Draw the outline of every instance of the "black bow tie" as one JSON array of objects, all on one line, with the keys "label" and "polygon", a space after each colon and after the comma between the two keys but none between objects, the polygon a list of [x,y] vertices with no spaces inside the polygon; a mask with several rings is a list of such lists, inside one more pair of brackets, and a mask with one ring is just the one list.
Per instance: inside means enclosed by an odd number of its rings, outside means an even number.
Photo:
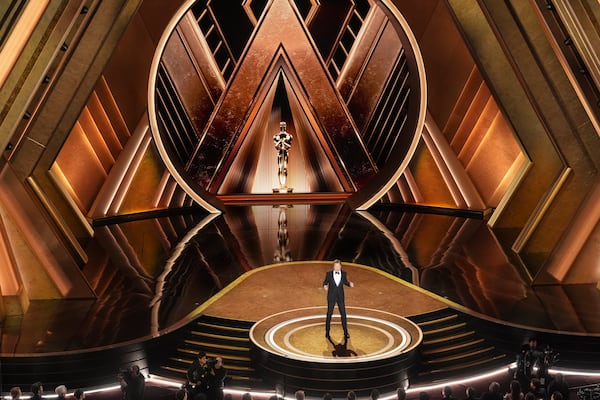
[{"label": "black bow tie", "polygon": [[341,274],[340,273],[339,271],[334,273],[337,275]]}]

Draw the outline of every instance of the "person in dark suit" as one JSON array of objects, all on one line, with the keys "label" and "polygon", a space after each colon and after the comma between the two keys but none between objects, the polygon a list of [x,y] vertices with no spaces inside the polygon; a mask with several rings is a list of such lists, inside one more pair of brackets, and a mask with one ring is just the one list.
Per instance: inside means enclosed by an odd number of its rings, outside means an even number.
[{"label": "person in dark suit", "polygon": [[333,309],[337,303],[340,314],[342,325],[344,332],[344,337],[349,339],[345,309],[344,290],[344,285],[354,288],[354,284],[348,280],[346,271],[342,271],[342,265],[340,260],[336,259],[333,263],[333,269],[326,272],[325,278],[322,285],[327,292],[327,298],[328,306],[326,318],[326,338],[330,339],[330,328]]}]

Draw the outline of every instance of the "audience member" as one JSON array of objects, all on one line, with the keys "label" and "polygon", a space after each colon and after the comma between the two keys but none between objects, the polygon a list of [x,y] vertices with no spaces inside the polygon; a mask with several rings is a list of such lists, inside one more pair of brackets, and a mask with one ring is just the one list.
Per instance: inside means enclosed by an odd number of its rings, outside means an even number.
[{"label": "audience member", "polygon": [[488,391],[483,394],[480,399],[481,400],[502,400],[503,396],[501,392],[501,388],[499,383],[495,381],[492,381],[488,387]]},{"label": "audience member", "polygon": [[74,398],[77,400],[84,400],[85,398],[85,394],[83,390],[81,389],[76,389],[74,392]]},{"label": "audience member", "polygon": [[545,399],[545,396],[543,387],[541,382],[540,379],[536,378],[532,378],[530,381],[529,390],[528,392],[533,394],[534,398],[537,399]]},{"label": "audience member", "polygon": [[465,400],[479,400],[476,396],[475,388],[471,386],[470,386],[466,388],[465,393]]},{"label": "audience member", "polygon": [[227,371],[223,364],[222,357],[217,357],[210,362],[208,367],[207,382],[207,396],[208,400],[223,400],[223,395],[224,381],[227,374]]},{"label": "audience member", "polygon": [[397,400],[406,400],[406,391],[403,387],[399,387],[396,392]]},{"label": "audience member", "polygon": [[369,398],[371,399],[369,400],[378,400],[380,395],[380,393],[378,389],[373,389],[370,394]]},{"label": "audience member", "polygon": [[534,368],[540,367],[543,361],[544,353],[538,349],[537,339],[534,337],[530,337],[527,344],[523,345],[519,355],[517,355],[517,367],[514,376],[515,379],[519,381],[523,389],[527,388],[530,383],[531,378],[534,376]]},{"label": "audience member", "polygon": [[67,387],[64,385],[60,385],[55,388],[55,392],[57,395],[57,399],[60,400],[65,400],[67,393]]},{"label": "audience member", "polygon": [[441,392],[442,398],[442,400],[456,400],[452,395],[452,388],[449,386],[444,386]]},{"label": "audience member", "polygon": [[43,391],[43,387],[41,382],[35,382],[37,383],[32,384],[31,389],[32,395],[31,400],[41,400]]},{"label": "audience member", "polygon": [[285,388],[283,384],[279,383],[275,385],[275,393],[279,400],[280,399],[284,399],[285,397]]},{"label": "audience member", "polygon": [[[494,381],[490,383],[487,391],[478,398],[474,387],[470,386],[466,388],[464,400],[569,400],[570,389],[562,374],[556,373],[545,390],[540,379],[535,377],[531,378],[528,392],[524,394],[519,380],[513,379],[510,384],[510,390],[503,396],[498,382]],[[189,393],[185,387],[175,393],[175,400],[232,400],[232,394],[223,395],[223,383],[226,373],[222,358],[218,357],[207,364],[206,353],[200,352],[193,364],[186,373],[190,384],[201,384],[200,381],[204,380],[207,389],[212,388],[213,392],[207,391],[206,395],[201,398],[195,397],[193,392]],[[145,379],[137,365],[133,365],[120,375],[123,400],[144,400]],[[35,382],[31,387],[32,396],[30,400],[42,400],[43,387],[41,382]],[[456,400],[453,396],[453,392],[451,386],[446,386],[441,390],[442,400]],[[65,400],[67,393],[66,385],[59,385],[54,389],[58,400]],[[11,400],[20,400],[22,395],[20,387],[14,387],[10,389]],[[406,400],[407,395],[404,387],[399,387],[396,392],[396,400]],[[85,393],[80,388],[73,392],[74,400],[85,400]],[[377,388],[370,391],[369,400],[379,400],[381,394]],[[306,400],[305,392],[299,388],[294,394],[296,400]],[[418,400],[430,400],[429,392],[423,391],[418,394]],[[356,395],[354,391],[347,391],[346,400],[356,400]],[[247,392],[241,396],[241,400],[253,400],[251,393]],[[323,395],[322,400],[333,400],[332,394],[328,392]],[[268,400],[281,400],[283,395],[275,394]],[[536,342],[533,338],[529,345],[529,349],[536,349]]]},{"label": "audience member", "polygon": [[179,389],[175,394],[175,399],[178,400],[188,400],[188,394],[187,390],[183,389]]},{"label": "audience member", "polygon": [[10,389],[10,393],[12,400],[20,400],[20,398],[22,394],[20,387],[14,387]]},{"label": "audience member", "polygon": [[505,400],[524,400],[524,395],[522,391],[520,382],[517,380],[513,380],[510,384],[510,390],[504,397]]},{"label": "audience member", "polygon": [[548,385],[547,389],[547,393],[550,395],[557,391],[561,393],[563,400],[569,400],[570,394],[569,386],[564,377],[562,373],[556,373],[553,378]]},{"label": "audience member", "polygon": [[145,378],[140,372],[140,368],[136,365],[132,365],[126,370],[121,374],[120,379],[121,389],[123,393],[123,400],[143,400],[144,396],[145,386]]}]

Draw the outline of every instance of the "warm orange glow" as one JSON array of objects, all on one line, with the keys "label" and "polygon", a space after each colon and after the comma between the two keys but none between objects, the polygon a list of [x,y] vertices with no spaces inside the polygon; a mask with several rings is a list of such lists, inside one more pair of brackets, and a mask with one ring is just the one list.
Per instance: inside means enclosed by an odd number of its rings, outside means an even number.
[{"label": "warm orange glow", "polygon": [[[340,28],[357,40],[344,43],[346,54],[332,65],[303,18],[287,1],[272,1],[258,20],[239,58],[232,58],[226,40],[224,58],[234,64],[232,74],[223,72],[228,66],[219,64],[225,87],[211,78],[216,68],[207,65],[215,51],[204,36],[209,34],[196,28],[197,10],[189,11],[190,2],[186,2],[170,22],[155,52],[148,93],[150,125],[159,151],[167,167],[188,195],[211,211],[216,211],[215,194],[220,197],[236,194],[271,193],[277,182],[276,155],[267,137],[280,121],[286,121],[294,132],[295,141],[290,150],[288,184],[297,193],[343,192],[352,194],[347,203],[354,208],[367,208],[387,192],[395,183],[416,148],[424,121],[426,98],[424,70],[417,43],[402,15],[390,3],[371,5],[357,23],[342,22]],[[345,82],[343,94],[336,83],[335,68]],[[183,128],[172,115],[185,114],[184,123],[192,127]],[[286,94],[282,97],[279,87],[284,80]],[[394,111],[385,108],[382,103],[393,104]],[[210,17],[217,29],[221,22]],[[332,46],[342,46],[339,38]]]},{"label": "warm orange glow", "polygon": [[29,1],[22,14],[0,52],[0,88],[2,88],[13,67],[17,61],[47,6],[50,0],[37,0],[35,1]]},{"label": "warm orange glow", "polygon": [[4,267],[0,272],[0,296],[13,296],[19,293],[21,286],[19,279],[14,269],[15,268],[12,257],[10,247],[10,243],[8,240],[8,236],[3,221],[0,220],[0,261]]}]

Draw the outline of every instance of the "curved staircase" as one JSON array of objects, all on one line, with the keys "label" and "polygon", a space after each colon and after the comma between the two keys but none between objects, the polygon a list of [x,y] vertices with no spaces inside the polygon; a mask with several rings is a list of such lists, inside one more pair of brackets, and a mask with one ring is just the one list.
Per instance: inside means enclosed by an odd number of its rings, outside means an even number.
[{"label": "curved staircase", "polygon": [[257,377],[251,361],[251,347],[249,337],[249,331],[254,322],[233,320],[204,315],[189,325],[187,330],[177,348],[176,352],[162,362],[156,374],[184,383],[187,370],[200,350],[205,351],[209,357],[222,356],[228,374],[224,385],[228,388],[246,391],[261,386],[262,381]]},{"label": "curved staircase", "polygon": [[[436,311],[408,317],[423,330],[423,341],[419,348],[419,360],[414,371],[411,371],[409,379],[411,386],[422,384],[430,384],[473,375],[483,371],[491,371],[506,366],[513,360],[512,356],[496,347],[492,338],[485,337],[476,327],[470,316],[449,308],[445,308]],[[199,351],[205,351],[209,357],[222,356],[228,372],[225,384],[227,388],[245,391],[272,389],[272,385],[262,381],[255,369],[252,359],[252,348],[249,338],[249,331],[254,322],[233,320],[204,315],[188,325],[181,336],[171,355],[162,360],[158,370],[153,373],[184,383],[186,371]]]},{"label": "curved staircase", "polygon": [[490,371],[508,365],[512,359],[493,345],[491,341],[481,336],[469,321],[468,316],[450,308],[445,308],[432,312],[410,317],[423,331],[423,341],[420,347],[420,361],[416,376],[411,379],[411,383],[433,383],[456,377],[460,375],[472,375],[482,371]]}]

